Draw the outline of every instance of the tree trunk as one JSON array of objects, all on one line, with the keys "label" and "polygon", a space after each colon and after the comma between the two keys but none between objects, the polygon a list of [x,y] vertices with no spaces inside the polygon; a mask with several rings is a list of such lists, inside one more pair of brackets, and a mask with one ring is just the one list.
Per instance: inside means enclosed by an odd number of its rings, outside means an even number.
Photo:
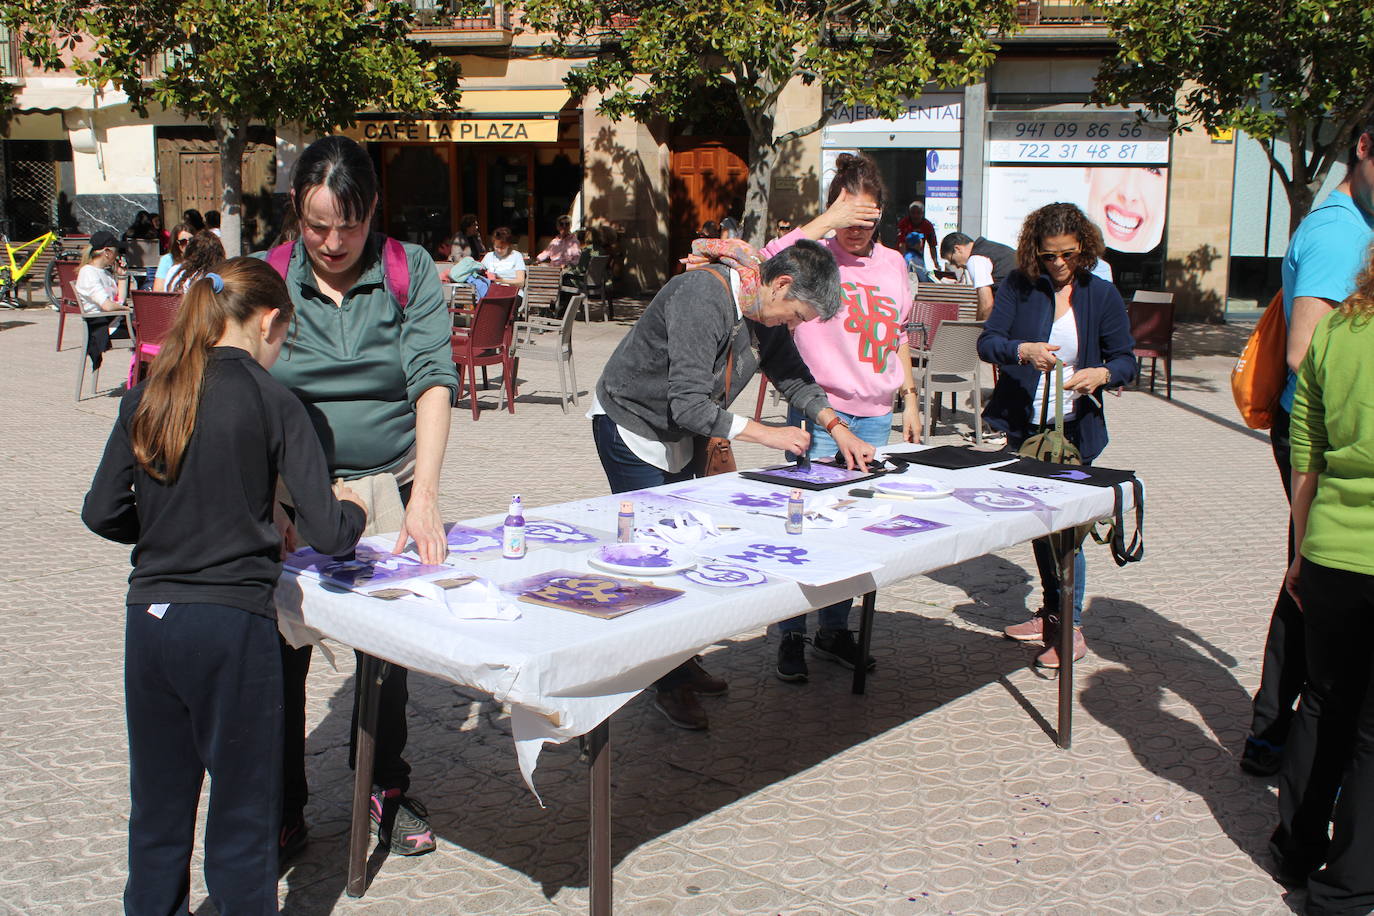
[{"label": "tree trunk", "polygon": [[[742,229],[743,237],[753,247],[760,248],[766,243],[768,234],[768,208],[772,174],[777,162],[777,151],[773,144],[770,128],[767,138],[752,132],[749,140],[748,163],[749,168],[743,225]],[[773,120],[769,117],[766,122],[771,126]]]},{"label": "tree trunk", "polygon": [[221,215],[221,228],[222,240],[227,258],[239,256],[242,252],[242,171],[243,155],[247,145],[248,121],[232,122],[226,118],[217,118],[213,124],[219,149],[222,192]]}]

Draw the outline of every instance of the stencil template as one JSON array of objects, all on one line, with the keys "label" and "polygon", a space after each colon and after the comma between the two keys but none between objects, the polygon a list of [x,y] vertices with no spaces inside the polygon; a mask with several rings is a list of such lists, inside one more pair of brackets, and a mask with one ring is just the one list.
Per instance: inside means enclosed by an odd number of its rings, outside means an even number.
[{"label": "stencil template", "polygon": [[522,601],[607,619],[673,600],[684,594],[681,590],[632,581],[601,574],[554,570],[525,578],[502,586],[502,591]]},{"label": "stencil template", "polygon": [[771,581],[766,575],[757,570],[725,563],[714,562],[699,564],[693,569],[681,573],[682,577],[695,584],[720,588],[739,588],[759,586]]},{"label": "stencil template", "polygon": [[764,536],[742,536],[713,542],[698,549],[701,554],[721,563],[746,566],[770,575],[776,575],[809,585],[821,585],[839,581],[879,569],[881,565],[866,555],[852,550],[839,551],[832,548],[819,548],[800,538],[783,539]]},{"label": "stencil template", "polygon": [[902,537],[919,534],[938,529],[948,527],[946,524],[907,515],[896,515],[863,528],[864,531],[891,537]]}]

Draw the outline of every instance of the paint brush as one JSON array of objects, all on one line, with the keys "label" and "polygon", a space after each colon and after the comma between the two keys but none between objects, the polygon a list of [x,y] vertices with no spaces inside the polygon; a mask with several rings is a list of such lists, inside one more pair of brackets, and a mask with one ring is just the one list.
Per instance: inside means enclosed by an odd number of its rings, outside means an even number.
[{"label": "paint brush", "polygon": [[909,495],[892,493],[880,492],[870,489],[857,488],[848,491],[849,495],[862,498],[881,498],[899,500],[914,500],[917,498]]}]

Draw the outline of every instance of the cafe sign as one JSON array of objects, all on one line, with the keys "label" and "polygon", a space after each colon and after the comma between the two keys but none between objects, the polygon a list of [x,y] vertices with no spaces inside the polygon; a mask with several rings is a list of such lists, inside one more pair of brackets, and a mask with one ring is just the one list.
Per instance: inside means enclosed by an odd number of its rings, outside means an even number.
[{"label": "cafe sign", "polygon": [[369,142],[555,142],[558,137],[558,122],[556,118],[542,119],[508,119],[406,120],[399,119],[365,120],[342,132],[355,140]]}]

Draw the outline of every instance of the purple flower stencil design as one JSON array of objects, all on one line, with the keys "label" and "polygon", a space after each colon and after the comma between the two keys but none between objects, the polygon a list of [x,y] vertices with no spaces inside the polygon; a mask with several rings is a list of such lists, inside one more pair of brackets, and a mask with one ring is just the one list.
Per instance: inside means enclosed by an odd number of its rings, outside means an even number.
[{"label": "purple flower stencil design", "polygon": [[680,574],[685,578],[695,584],[724,588],[752,587],[764,584],[769,581],[766,575],[756,570],[723,563],[702,563],[691,569]]},{"label": "purple flower stencil design", "polygon": [[944,524],[933,521],[905,515],[896,515],[861,529],[867,532],[892,537],[902,537],[922,533],[948,526]]},{"label": "purple flower stencil design", "polygon": [[447,543],[454,552],[472,554],[501,548],[502,544],[498,530],[479,529],[460,525],[454,525],[447,532]]}]

